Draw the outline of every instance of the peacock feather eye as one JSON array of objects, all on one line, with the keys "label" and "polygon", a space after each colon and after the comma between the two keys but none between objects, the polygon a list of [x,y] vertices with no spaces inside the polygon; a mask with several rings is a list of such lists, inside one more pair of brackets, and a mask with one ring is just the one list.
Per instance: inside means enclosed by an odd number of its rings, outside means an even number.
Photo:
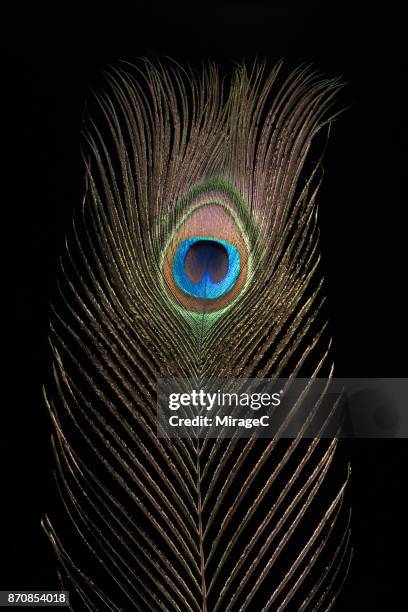
[{"label": "peacock feather eye", "polygon": [[248,221],[245,217],[246,207],[233,185],[220,179],[210,181],[196,186],[179,204],[179,220],[165,248],[162,266],[164,283],[173,304],[188,313],[222,313],[235,302],[245,290],[249,272],[250,234],[248,230]]},{"label": "peacock feather eye", "polygon": [[235,246],[223,240],[205,237],[197,237],[184,240],[178,247],[174,258],[173,269],[174,279],[181,290],[188,295],[206,300],[212,300],[220,297],[229,292],[235,284],[240,272],[240,254]]}]

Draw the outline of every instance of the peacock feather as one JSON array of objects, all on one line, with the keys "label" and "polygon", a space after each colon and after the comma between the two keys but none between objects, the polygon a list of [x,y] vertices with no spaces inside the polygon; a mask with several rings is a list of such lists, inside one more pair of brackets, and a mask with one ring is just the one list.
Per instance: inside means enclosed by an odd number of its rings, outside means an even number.
[{"label": "peacock feather", "polygon": [[44,394],[53,421],[57,484],[62,506],[43,521],[58,558],[62,585],[71,591],[72,607],[77,610],[179,610],[183,611],[288,610],[331,610],[350,564],[349,513],[342,510],[348,476],[335,470],[336,439],[289,439],[159,439],[156,428],[156,384],[161,378],[196,379],[331,376],[333,372],[319,260],[316,196],[320,180],[320,156],[309,160],[312,143],[334,120],[333,101],[340,81],[323,79],[310,69],[300,68],[282,80],[280,63],[269,74],[262,64],[249,70],[239,65],[227,81],[213,64],[197,73],[169,62],[166,66],[145,62],[108,71],[106,92],[99,95],[84,136],[85,187],[82,205],[75,213],[62,255],[50,326],[52,372]]}]

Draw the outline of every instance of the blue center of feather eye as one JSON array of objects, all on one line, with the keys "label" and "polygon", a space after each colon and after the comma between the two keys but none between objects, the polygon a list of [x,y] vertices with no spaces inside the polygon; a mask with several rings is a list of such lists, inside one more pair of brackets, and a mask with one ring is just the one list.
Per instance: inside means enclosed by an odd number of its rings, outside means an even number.
[{"label": "blue center of feather eye", "polygon": [[237,248],[224,240],[204,237],[196,237],[185,240],[178,246],[173,263],[173,273],[176,283],[183,292],[193,297],[209,300],[221,297],[233,288],[240,272],[240,258]]}]

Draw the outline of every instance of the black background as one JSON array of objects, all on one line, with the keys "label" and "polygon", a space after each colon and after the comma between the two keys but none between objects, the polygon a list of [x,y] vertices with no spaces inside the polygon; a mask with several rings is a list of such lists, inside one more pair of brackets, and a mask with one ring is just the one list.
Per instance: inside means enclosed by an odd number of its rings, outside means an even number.
[{"label": "black background", "polygon": [[[394,377],[406,375],[403,334],[405,313],[402,304],[407,272],[403,257],[405,238],[402,191],[404,171],[402,124],[406,108],[402,85],[406,75],[403,64],[403,34],[399,32],[400,17],[391,2],[378,7],[349,0],[340,1],[218,2],[216,7],[193,1],[161,6],[154,1],[129,4],[83,1],[78,15],[71,2],[19,2],[3,22],[3,78],[8,84],[3,95],[11,106],[3,115],[3,128],[11,128],[11,145],[5,151],[15,173],[6,174],[2,185],[9,188],[3,206],[12,213],[12,222],[3,224],[3,237],[12,239],[3,265],[16,282],[10,299],[15,316],[11,354],[7,354],[13,377],[5,381],[5,390],[12,390],[12,399],[3,402],[1,439],[3,511],[1,556],[9,571],[0,575],[1,589],[56,589],[54,555],[39,525],[41,516],[52,507],[54,493],[48,417],[41,401],[41,385],[46,378],[48,358],[47,345],[48,305],[54,282],[56,260],[71,212],[79,197],[77,185],[78,130],[91,86],[100,83],[102,69],[118,60],[166,55],[199,66],[204,58],[214,59],[227,71],[234,61],[266,58],[270,64],[284,57],[288,70],[302,62],[312,63],[329,77],[341,75],[347,84],[339,99],[339,107],[351,106],[334,126],[324,164],[325,178],[319,197],[323,261],[326,278],[338,376]],[[404,564],[406,470],[405,441],[363,440],[342,443],[352,466],[353,539],[355,551],[353,567],[338,609],[354,611],[388,610],[392,612],[407,609]]]}]

